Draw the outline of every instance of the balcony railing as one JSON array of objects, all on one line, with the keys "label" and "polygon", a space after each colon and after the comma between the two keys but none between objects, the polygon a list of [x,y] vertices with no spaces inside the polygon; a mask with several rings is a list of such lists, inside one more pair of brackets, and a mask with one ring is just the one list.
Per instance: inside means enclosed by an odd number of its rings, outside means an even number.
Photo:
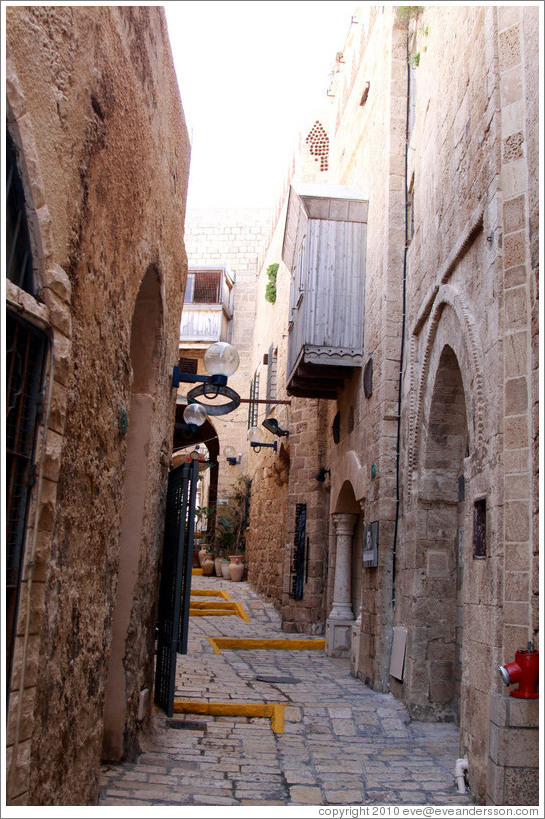
[{"label": "balcony railing", "polygon": [[363,347],[366,237],[368,203],[352,186],[314,185],[293,185],[290,190],[282,255],[282,259],[291,272],[291,285],[287,380],[288,394],[303,397],[335,398],[353,369],[363,365]]},{"label": "balcony railing", "polygon": [[180,327],[180,342],[186,343],[212,343],[216,341],[230,341],[231,321],[233,314],[233,294],[234,276],[224,268],[189,268]]}]

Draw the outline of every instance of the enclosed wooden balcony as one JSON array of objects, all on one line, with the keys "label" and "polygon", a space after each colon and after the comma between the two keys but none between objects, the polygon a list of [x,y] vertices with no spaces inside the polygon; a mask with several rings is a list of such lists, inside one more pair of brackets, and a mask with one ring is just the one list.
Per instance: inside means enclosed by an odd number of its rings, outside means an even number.
[{"label": "enclosed wooden balcony", "polygon": [[368,202],[357,189],[351,186],[297,184],[290,187],[283,245],[282,258],[291,273],[287,392],[293,396],[334,399],[354,369],[363,366],[363,352],[366,236]]},{"label": "enclosed wooden balcony", "polygon": [[233,295],[234,275],[229,273],[226,268],[202,268],[192,267],[188,272],[180,329],[180,343],[208,344],[218,341],[230,341],[231,323],[233,312]]}]

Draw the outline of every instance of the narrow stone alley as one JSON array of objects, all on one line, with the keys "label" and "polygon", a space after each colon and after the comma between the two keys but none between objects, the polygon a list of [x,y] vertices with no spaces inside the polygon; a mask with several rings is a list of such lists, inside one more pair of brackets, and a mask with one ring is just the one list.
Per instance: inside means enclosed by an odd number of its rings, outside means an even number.
[{"label": "narrow stone alley", "polygon": [[[451,724],[410,723],[405,707],[391,695],[378,694],[350,675],[348,661],[325,657],[322,639],[281,633],[279,614],[245,582],[235,583],[215,577],[193,576],[187,656],[178,656],[174,714],[171,720],[154,708],[151,731],[142,744],[142,752],[136,762],[102,766],[100,806],[162,805],[166,806],[375,805],[471,805],[471,794],[459,794],[453,777],[458,756],[458,728]],[[235,642],[242,639],[256,641],[244,644]],[[295,650],[285,649],[289,640]]]}]

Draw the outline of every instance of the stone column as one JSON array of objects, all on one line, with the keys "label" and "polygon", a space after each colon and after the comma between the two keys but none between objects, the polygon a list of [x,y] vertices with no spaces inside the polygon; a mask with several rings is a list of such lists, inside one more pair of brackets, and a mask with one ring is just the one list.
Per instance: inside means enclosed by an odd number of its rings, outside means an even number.
[{"label": "stone column", "polygon": [[[351,674],[356,677],[358,672],[361,636],[362,618],[362,603],[361,588],[358,599],[358,607],[355,621],[352,626],[351,631],[350,671]],[[360,505],[362,512],[362,517],[364,513],[365,499],[360,500]],[[362,576],[362,586],[363,584],[363,571]]]},{"label": "stone column", "polygon": [[355,524],[358,518],[357,514],[345,513],[332,515],[336,534],[336,551],[334,587],[332,608],[326,623],[326,655],[331,656],[345,656],[350,657],[351,635],[351,629],[354,622],[351,600],[351,558],[352,536]]}]

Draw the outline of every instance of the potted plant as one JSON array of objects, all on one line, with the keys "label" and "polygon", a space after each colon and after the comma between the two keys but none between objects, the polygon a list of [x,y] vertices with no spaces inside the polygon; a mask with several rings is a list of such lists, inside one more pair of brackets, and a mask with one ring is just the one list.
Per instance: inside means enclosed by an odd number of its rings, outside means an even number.
[{"label": "potted plant", "polygon": [[194,552],[197,551],[198,563],[202,569],[204,561],[208,561],[213,560],[213,551],[211,547],[209,531],[210,531],[210,523],[213,518],[215,508],[210,506],[196,507],[195,514],[196,520],[194,537],[195,547]]},{"label": "potted plant", "polygon": [[234,490],[221,514],[216,517],[216,526],[215,539],[222,551],[229,556],[230,565],[229,569],[231,580],[241,580],[244,574],[245,568],[244,554],[245,550],[245,535],[248,524],[249,513],[250,479],[243,475],[234,486]]}]

